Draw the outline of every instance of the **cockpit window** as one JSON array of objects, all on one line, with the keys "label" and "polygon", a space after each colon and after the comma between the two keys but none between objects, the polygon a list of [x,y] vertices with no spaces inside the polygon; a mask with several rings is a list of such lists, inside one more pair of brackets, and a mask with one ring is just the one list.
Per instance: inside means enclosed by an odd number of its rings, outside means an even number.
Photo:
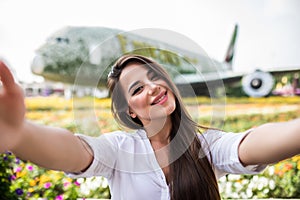
[{"label": "cockpit window", "polygon": [[62,43],[69,43],[69,39],[67,38],[58,37],[54,39],[57,41],[55,42]]}]

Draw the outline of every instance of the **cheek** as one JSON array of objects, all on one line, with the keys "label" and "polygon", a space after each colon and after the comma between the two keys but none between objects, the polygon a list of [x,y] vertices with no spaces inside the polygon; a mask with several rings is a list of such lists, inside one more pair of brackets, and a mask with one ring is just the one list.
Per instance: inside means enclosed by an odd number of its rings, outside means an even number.
[{"label": "cheek", "polygon": [[134,97],[130,98],[128,102],[129,106],[133,109],[138,109],[145,108],[146,102],[145,98],[141,97],[143,96],[137,96],[139,97]]}]

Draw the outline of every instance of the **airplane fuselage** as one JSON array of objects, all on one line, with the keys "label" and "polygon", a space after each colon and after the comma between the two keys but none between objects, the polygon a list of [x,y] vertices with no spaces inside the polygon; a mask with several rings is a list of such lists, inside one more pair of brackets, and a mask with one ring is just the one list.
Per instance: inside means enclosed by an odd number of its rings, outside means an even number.
[{"label": "airplane fuselage", "polygon": [[33,61],[31,68],[33,73],[42,76],[47,80],[58,81],[73,84],[101,87],[106,87],[106,80],[112,64],[116,59],[122,55],[131,53],[138,54],[150,57],[162,64],[167,70],[177,85],[185,85],[201,83],[205,82],[205,74],[220,73],[228,71],[228,67],[224,64],[212,59],[205,55],[180,48],[174,46],[161,41],[148,38],[129,32],[125,32],[115,29],[100,27],[66,27],[51,35],[45,44],[36,51],[36,56]]}]

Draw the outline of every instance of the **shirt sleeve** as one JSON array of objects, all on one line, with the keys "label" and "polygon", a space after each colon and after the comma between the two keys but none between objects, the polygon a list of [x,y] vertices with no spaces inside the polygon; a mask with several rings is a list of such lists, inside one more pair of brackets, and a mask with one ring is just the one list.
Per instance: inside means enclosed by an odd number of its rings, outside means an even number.
[{"label": "shirt sleeve", "polygon": [[250,133],[252,129],[241,133],[227,133],[222,131],[216,130],[209,130],[203,134],[205,142],[208,147],[211,158],[217,179],[227,174],[256,174],[261,172],[265,169],[267,165],[252,165],[244,166],[241,162],[239,158],[238,152],[238,148],[242,140]]},{"label": "shirt sleeve", "polygon": [[114,167],[116,162],[118,150],[118,143],[117,134],[115,133],[109,133],[102,135],[99,137],[94,137],[88,136],[81,134],[77,134],[75,135],[88,144],[93,152],[93,160],[91,164],[84,172],[80,173],[68,173],[68,176],[72,178],[87,177],[98,176],[102,176],[106,178],[110,178],[114,170]]}]

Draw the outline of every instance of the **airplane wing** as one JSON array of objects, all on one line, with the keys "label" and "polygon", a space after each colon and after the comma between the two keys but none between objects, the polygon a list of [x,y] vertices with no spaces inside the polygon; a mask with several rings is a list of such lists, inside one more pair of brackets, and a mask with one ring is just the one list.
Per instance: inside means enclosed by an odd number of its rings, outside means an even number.
[{"label": "airplane wing", "polygon": [[173,80],[178,85],[179,89],[184,96],[200,95],[204,95],[211,96],[214,89],[222,87],[229,86],[235,83],[241,82],[243,90],[246,95],[253,97],[261,97],[268,96],[274,90],[275,82],[275,78],[279,76],[283,76],[287,74],[296,73],[300,73],[300,67],[296,67],[275,68],[262,71],[258,69],[251,73],[236,72],[230,71],[225,71],[217,73],[194,74],[181,75]]},{"label": "airplane wing", "polygon": [[286,67],[282,68],[284,67],[278,68],[278,67],[271,69],[269,69],[265,70],[271,73],[271,74],[275,76],[279,75],[283,75],[288,73],[299,72],[300,72],[300,67],[298,66],[299,67],[295,66],[290,66],[292,67]]}]

